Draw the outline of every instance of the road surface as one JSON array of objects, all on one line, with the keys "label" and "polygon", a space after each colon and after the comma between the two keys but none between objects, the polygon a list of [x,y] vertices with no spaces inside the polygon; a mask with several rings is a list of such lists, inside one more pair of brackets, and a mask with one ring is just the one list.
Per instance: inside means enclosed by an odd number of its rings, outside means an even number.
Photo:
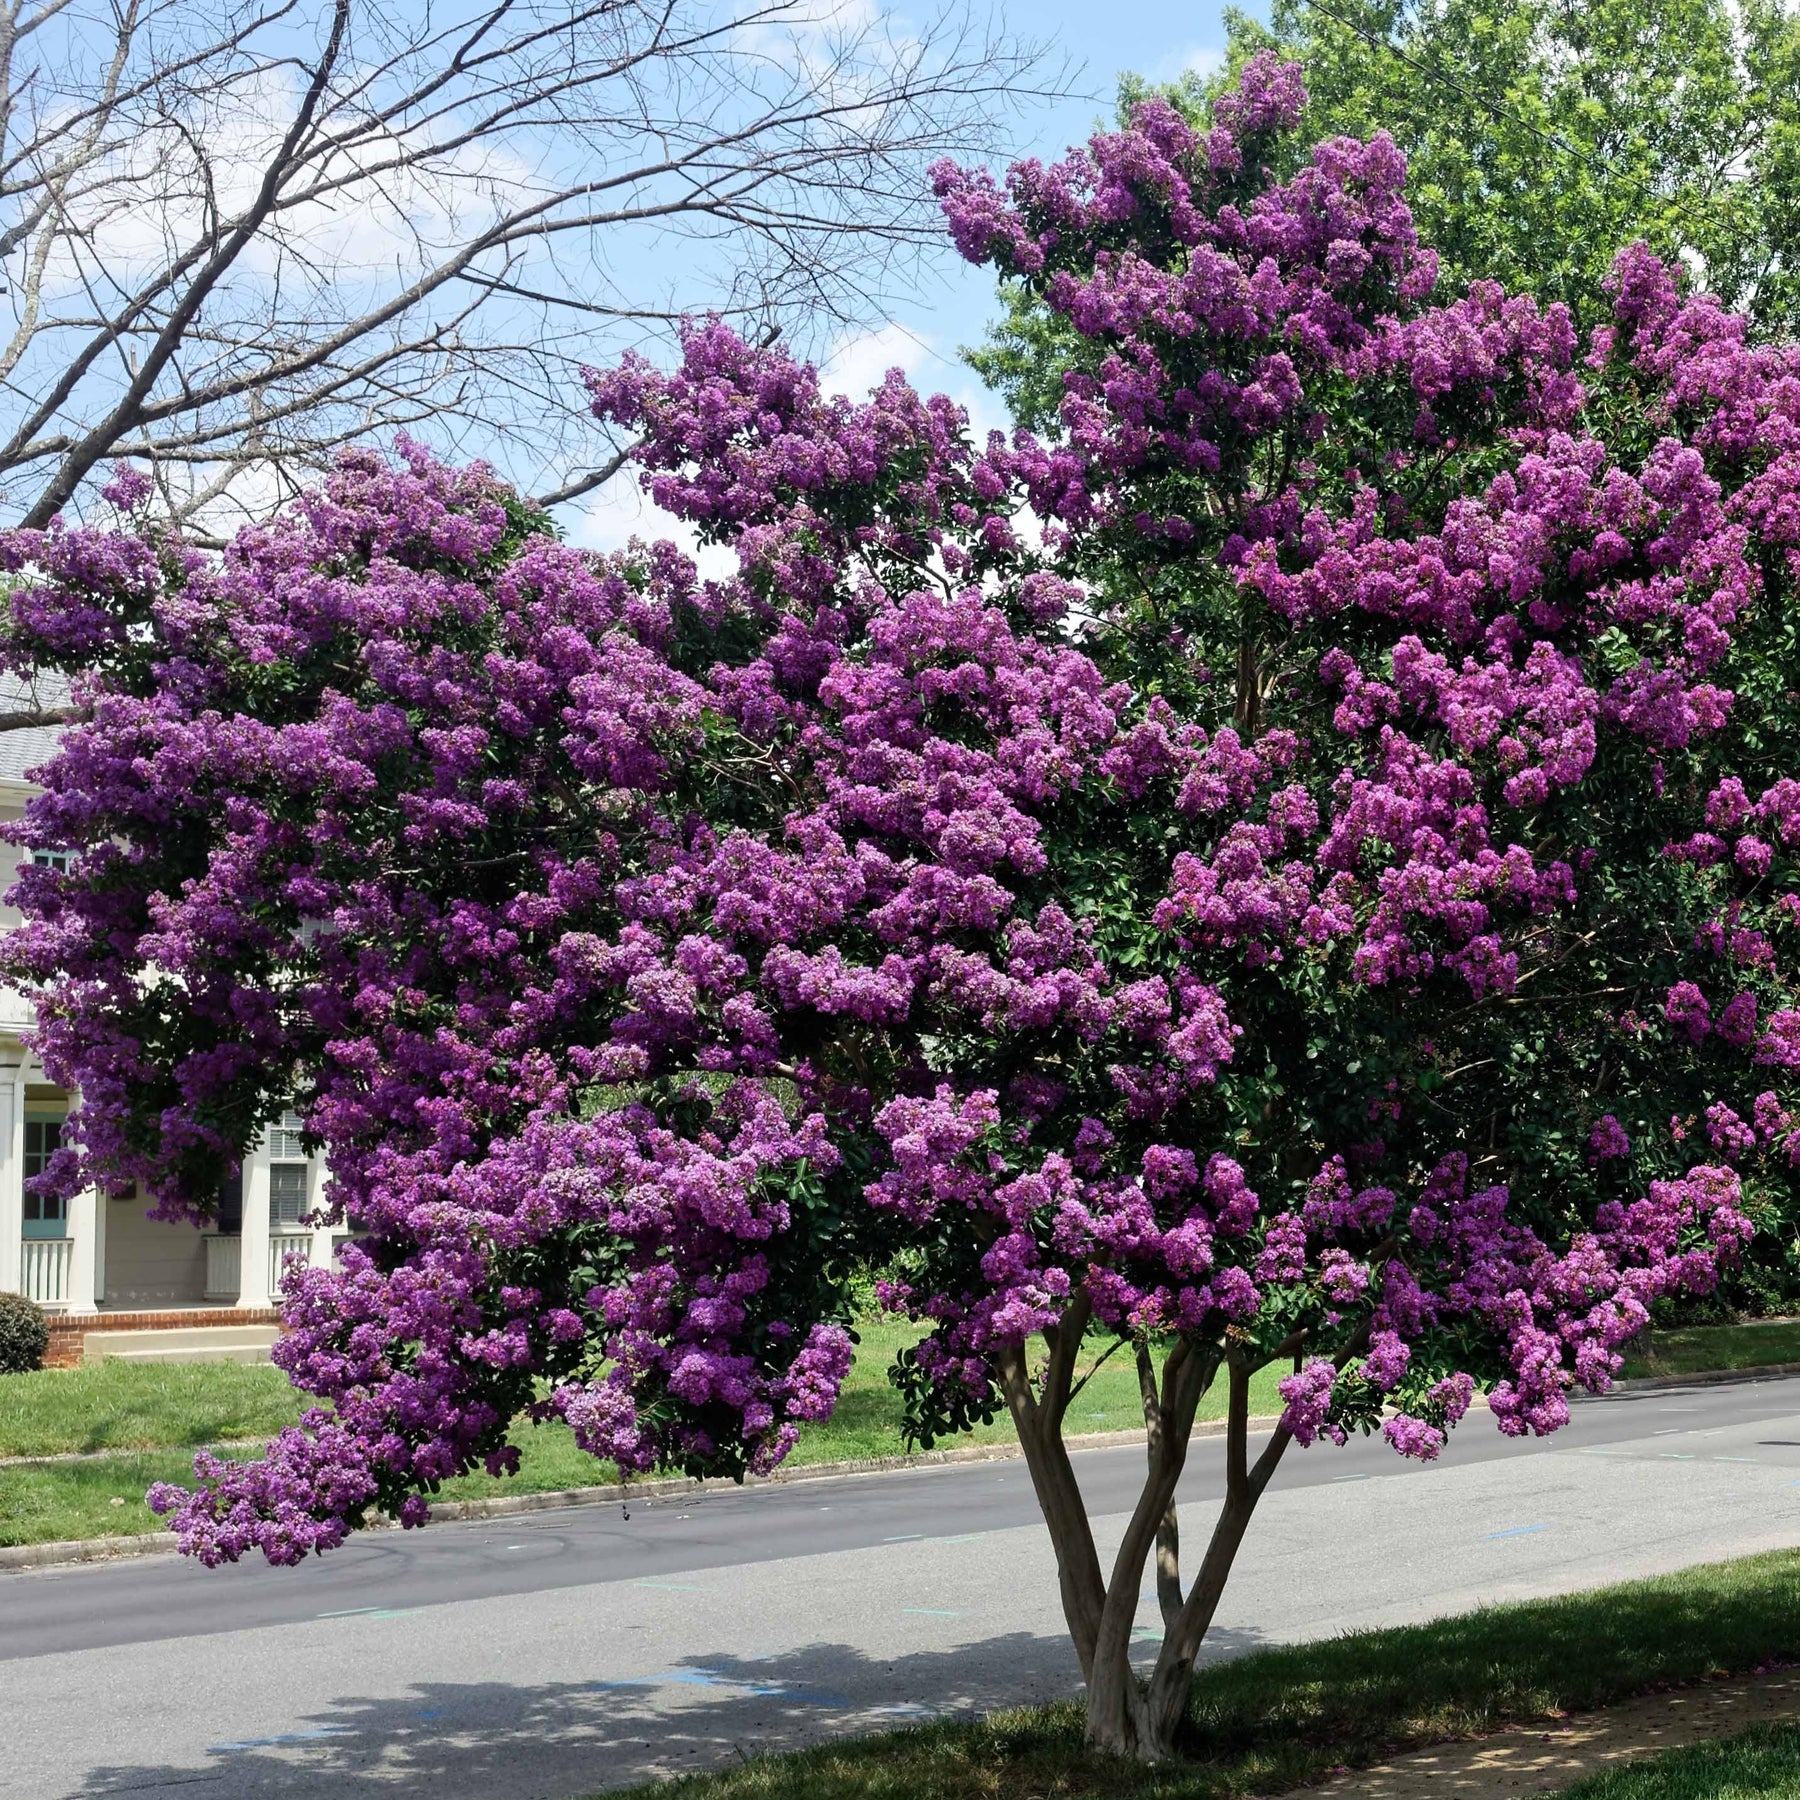
[{"label": "road surface", "polygon": [[[555,1800],[830,1735],[1075,1693],[1079,1675],[1058,1612],[1052,1560],[1022,1463],[1010,1461],[808,1482],[622,1508],[616,1504],[369,1536],[295,1571],[250,1564],[211,1573],[176,1557],[0,1576],[0,1693],[4,1694],[0,1797],[25,1800],[121,1795],[238,1800]],[[1635,1392],[1582,1403],[1570,1428],[1544,1443],[1513,1444],[1472,1416],[1437,1466],[1408,1466],[1377,1442],[1290,1452],[1252,1527],[1207,1650],[1212,1655],[1600,1583],[1800,1541],[1800,1380]],[[1076,1467],[1109,1551],[1138,1480],[1139,1451],[1080,1452]],[[1183,1491],[1190,1545],[1221,1486],[1221,1441],[1197,1440]]]}]

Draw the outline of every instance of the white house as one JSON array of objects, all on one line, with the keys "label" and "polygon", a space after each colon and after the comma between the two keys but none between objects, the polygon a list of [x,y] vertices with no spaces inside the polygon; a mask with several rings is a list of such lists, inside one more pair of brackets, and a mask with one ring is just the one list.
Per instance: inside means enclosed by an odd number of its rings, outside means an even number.
[{"label": "white house", "polygon": [[[305,1156],[293,1117],[270,1130],[243,1167],[241,1193],[228,1196],[215,1226],[206,1230],[150,1218],[144,1197],[107,1198],[88,1190],[66,1204],[26,1194],[24,1184],[58,1147],[70,1096],[49,1080],[23,1040],[32,1022],[32,1006],[21,993],[0,985],[0,1290],[23,1292],[52,1315],[51,1361],[65,1363],[101,1353],[183,1360],[229,1355],[244,1360],[264,1356],[276,1333],[273,1301],[283,1264],[290,1256],[324,1262],[345,1233],[300,1223],[318,1202],[323,1170],[320,1159]],[[0,820],[17,820],[34,790],[25,773],[48,760],[56,733],[54,726],[0,731]],[[11,889],[22,851],[0,843],[0,893]],[[0,906],[0,930],[19,925],[17,909]]]}]

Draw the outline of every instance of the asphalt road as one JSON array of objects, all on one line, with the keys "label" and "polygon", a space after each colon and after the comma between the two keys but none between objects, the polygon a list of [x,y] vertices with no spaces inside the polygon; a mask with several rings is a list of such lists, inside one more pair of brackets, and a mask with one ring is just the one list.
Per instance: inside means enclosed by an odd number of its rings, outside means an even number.
[{"label": "asphalt road", "polygon": [[[125,1795],[314,1800],[374,1793],[400,1800],[554,1800],[817,1737],[1075,1692],[1079,1675],[1057,1609],[1053,1562],[1022,1464],[1011,1461],[820,1481],[634,1506],[611,1505],[372,1536],[294,1571],[251,1565],[211,1573],[178,1558],[0,1576],[0,1796],[29,1800]],[[1582,1403],[1570,1428],[1544,1443],[1513,1444],[1473,1416],[1438,1466],[1407,1465],[1377,1442],[1290,1452],[1253,1525],[1208,1648],[1211,1655],[1583,1586],[1800,1541],[1800,1380],[1638,1392]],[[1102,1449],[1076,1458],[1105,1551],[1138,1483],[1140,1452]],[[1198,1440],[1183,1490],[1191,1542],[1221,1484],[1221,1446]]]}]

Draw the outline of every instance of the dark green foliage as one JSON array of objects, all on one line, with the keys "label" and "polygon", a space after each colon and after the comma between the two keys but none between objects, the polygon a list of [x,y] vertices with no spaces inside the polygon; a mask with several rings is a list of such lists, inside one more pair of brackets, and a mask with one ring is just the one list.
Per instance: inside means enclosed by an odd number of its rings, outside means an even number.
[{"label": "dark green foliage", "polygon": [[44,1314],[38,1306],[23,1295],[0,1291],[0,1375],[25,1373],[39,1369],[48,1346],[48,1329]]}]

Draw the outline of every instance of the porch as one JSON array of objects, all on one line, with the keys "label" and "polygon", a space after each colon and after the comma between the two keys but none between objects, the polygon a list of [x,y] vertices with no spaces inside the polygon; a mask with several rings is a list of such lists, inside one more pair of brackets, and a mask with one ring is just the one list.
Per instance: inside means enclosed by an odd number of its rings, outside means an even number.
[{"label": "porch", "polygon": [[304,1155],[297,1120],[289,1117],[270,1129],[246,1159],[239,1181],[221,1197],[217,1222],[208,1230],[153,1219],[142,1195],[111,1199],[88,1190],[65,1202],[36,1196],[25,1188],[59,1147],[69,1096],[46,1081],[29,1054],[0,1054],[0,1289],[22,1292],[52,1315],[52,1360],[63,1363],[102,1353],[193,1360],[212,1354],[237,1360],[264,1359],[275,1335],[281,1276],[288,1264],[328,1265],[349,1233],[309,1223],[325,1176],[319,1160]]},{"label": "porch", "polygon": [[[104,1232],[95,1240],[82,1232],[81,1208],[72,1208],[71,1236],[20,1238],[18,1279],[0,1285],[26,1295],[50,1313],[101,1316],[118,1309],[133,1316],[176,1309],[217,1310],[222,1307],[265,1311],[275,1304],[283,1271],[291,1261],[313,1266],[331,1263],[346,1234],[328,1229],[268,1230],[259,1248],[254,1231],[197,1233],[196,1279],[166,1280],[168,1257],[158,1257],[153,1279],[130,1256],[108,1256]],[[157,1232],[191,1232],[191,1227],[145,1219]],[[84,1263],[93,1264],[91,1292]],[[92,1209],[103,1217],[112,1207]]]}]

